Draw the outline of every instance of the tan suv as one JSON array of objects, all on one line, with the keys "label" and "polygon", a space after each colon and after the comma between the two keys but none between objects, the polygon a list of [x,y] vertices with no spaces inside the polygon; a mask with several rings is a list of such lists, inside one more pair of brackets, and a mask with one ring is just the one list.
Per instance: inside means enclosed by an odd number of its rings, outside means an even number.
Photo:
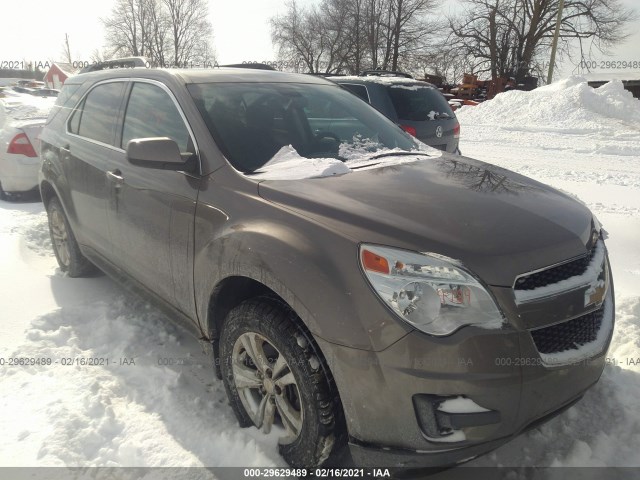
[{"label": "tan suv", "polygon": [[261,70],[233,69],[174,71],[134,68],[86,73],[67,80],[41,137],[43,162],[39,183],[60,268],[71,276],[82,276],[96,266],[155,301],[212,346],[215,367],[242,427],[255,426],[278,438],[281,455],[292,465],[310,467],[351,458],[356,464],[378,466],[452,465],[483,454],[574,403],[600,378],[614,323],[613,286],[600,224],[586,207],[552,188],[492,165],[426,147],[380,113],[334,83],[321,78]]}]

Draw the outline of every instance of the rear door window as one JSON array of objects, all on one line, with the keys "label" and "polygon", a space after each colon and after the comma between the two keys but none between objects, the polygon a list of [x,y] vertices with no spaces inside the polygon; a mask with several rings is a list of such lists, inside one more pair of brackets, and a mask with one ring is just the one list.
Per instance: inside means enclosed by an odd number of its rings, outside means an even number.
[{"label": "rear door window", "polygon": [[441,93],[433,87],[423,86],[412,84],[405,85],[393,85],[388,88],[389,94],[396,111],[398,118],[402,120],[419,121],[452,118],[455,116],[447,101]]},{"label": "rear door window", "polygon": [[91,90],[82,103],[82,104],[73,114],[69,122],[69,131],[84,137],[113,146],[114,140],[115,126],[125,84],[124,82],[111,82],[99,85]]},{"label": "rear door window", "polygon": [[121,145],[124,149],[130,140],[139,138],[168,137],[177,143],[181,152],[185,153],[194,150],[187,127],[178,109],[168,93],[158,86],[148,83],[136,82],[133,86],[126,111],[123,128]]}]

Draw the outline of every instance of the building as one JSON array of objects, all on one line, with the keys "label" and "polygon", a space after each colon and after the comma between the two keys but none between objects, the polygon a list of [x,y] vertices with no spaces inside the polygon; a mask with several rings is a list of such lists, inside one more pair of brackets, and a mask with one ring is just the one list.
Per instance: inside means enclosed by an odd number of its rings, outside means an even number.
[{"label": "building", "polygon": [[43,78],[47,88],[60,89],[67,78],[76,74],[79,69],[74,67],[70,64],[66,63],[62,63],[55,62],[51,66]]}]

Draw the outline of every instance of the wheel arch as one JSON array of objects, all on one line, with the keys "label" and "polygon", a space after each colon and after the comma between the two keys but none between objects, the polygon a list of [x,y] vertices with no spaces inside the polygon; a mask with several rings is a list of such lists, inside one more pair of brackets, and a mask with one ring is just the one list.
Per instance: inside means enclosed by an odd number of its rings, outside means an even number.
[{"label": "wheel arch", "polygon": [[[336,422],[340,425],[339,430],[346,435],[347,429],[347,423],[345,419],[345,411],[338,386],[325,353],[315,339],[308,326],[301,316],[283,297],[264,283],[251,277],[240,275],[232,275],[220,280],[211,293],[208,306],[206,327],[213,349],[215,372],[218,379],[222,379],[220,367],[219,343],[220,333],[230,311],[244,301],[261,297],[277,303],[290,312],[299,329],[311,346],[313,352],[318,358],[327,379],[339,412]],[[341,437],[335,441],[345,442],[346,438]]]},{"label": "wheel arch", "polygon": [[235,273],[227,276],[218,281],[209,296],[205,324],[206,333],[213,346],[217,367],[218,351],[217,344],[221,330],[230,311],[244,301],[258,297],[267,297],[276,301],[294,314],[297,320],[304,329],[310,341],[317,345],[313,339],[312,328],[307,319],[312,315],[300,303],[296,301],[291,293],[287,291],[282,291],[270,282],[265,282],[266,278],[259,280],[245,274]]},{"label": "wheel arch", "polygon": [[245,301],[257,297],[266,297],[282,305],[282,308],[291,311],[308,341],[313,344],[317,354],[321,357],[322,363],[328,370],[329,376],[333,379],[325,354],[315,340],[309,324],[304,318],[311,315],[300,303],[288,301],[285,296],[289,297],[292,295],[282,295],[263,282],[249,276],[236,274],[225,277],[218,282],[211,293],[207,310],[206,332],[213,347],[214,360],[216,367],[216,375],[220,376],[219,365],[219,350],[218,343],[221,331],[228,315],[231,310]]},{"label": "wheel arch", "polygon": [[52,198],[57,197],[60,201],[60,198],[52,184],[46,180],[42,180],[39,187],[40,188],[41,198],[43,203],[46,209],[48,204]]}]

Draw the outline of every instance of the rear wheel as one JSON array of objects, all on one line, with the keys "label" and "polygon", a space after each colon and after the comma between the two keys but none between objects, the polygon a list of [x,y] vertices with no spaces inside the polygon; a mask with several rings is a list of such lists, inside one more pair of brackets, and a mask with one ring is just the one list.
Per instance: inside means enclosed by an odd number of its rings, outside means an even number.
[{"label": "rear wheel", "polygon": [[58,199],[55,197],[48,202],[47,208],[48,220],[53,249],[61,271],[67,272],[70,277],[79,277],[87,275],[96,269],[93,265],[81,252],[63,209]]},{"label": "rear wheel", "polygon": [[262,297],[244,302],[229,313],[223,328],[220,340],[221,369],[226,390],[237,418],[242,426],[255,426],[265,433],[277,434],[280,453],[291,466],[309,468],[321,465],[342,442],[341,409],[337,395],[332,389],[330,375],[315,350],[306,332],[298,323],[297,317],[281,303],[268,297]]}]

